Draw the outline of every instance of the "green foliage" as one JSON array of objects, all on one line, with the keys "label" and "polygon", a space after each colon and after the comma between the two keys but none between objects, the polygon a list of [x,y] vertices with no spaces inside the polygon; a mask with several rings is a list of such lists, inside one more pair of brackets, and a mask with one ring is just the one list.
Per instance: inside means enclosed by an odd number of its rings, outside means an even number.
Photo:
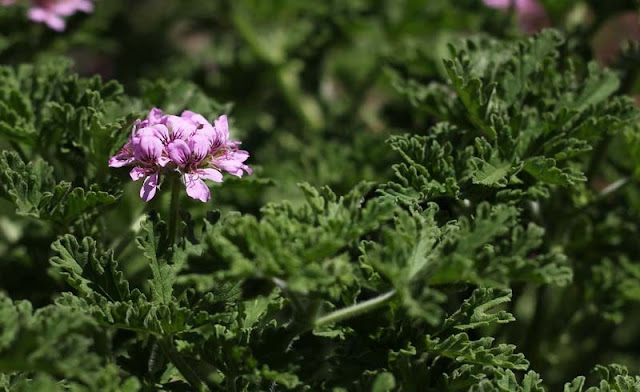
[{"label": "green foliage", "polygon": [[[131,289],[130,283],[126,280],[111,250],[102,251],[92,238],[86,237],[79,242],[74,236],[68,235],[55,242],[51,248],[58,254],[50,259],[53,270],[61,273],[67,283],[76,290],[77,295],[66,293],[57,301],[58,305],[72,309],[83,309],[94,316],[97,321],[105,325],[117,326],[121,328],[144,331],[150,334],[173,334],[187,330],[192,326],[207,322],[209,317],[196,306],[186,303],[186,299],[177,300],[172,294],[179,260],[183,261],[187,255],[182,249],[171,253],[172,265],[161,255],[167,253],[166,248],[158,241],[160,237],[155,232],[154,224],[151,218],[144,223],[146,235],[138,240],[148,259],[153,279],[149,281],[150,293],[146,295],[138,289]],[[161,241],[166,244],[166,235]],[[165,224],[160,221],[158,225]]]},{"label": "green foliage", "polygon": [[[113,365],[105,364],[98,352],[103,351],[104,338],[96,328],[95,322],[81,311],[53,306],[45,307],[34,312],[30,304],[24,301],[13,302],[4,295],[0,295],[0,316],[3,322],[0,332],[0,370],[3,374],[0,380],[0,386],[6,390],[32,390],[37,391],[70,389],[80,391],[100,390],[117,391],[137,391],[140,384],[134,378],[124,379]],[[64,378],[68,380],[62,384],[53,380],[52,376]],[[30,374],[38,374],[33,380],[26,377]]]},{"label": "green foliage", "polygon": [[59,255],[52,258],[51,262],[54,268],[62,272],[68,284],[84,296],[89,297],[96,303],[107,301],[124,301],[139,296],[139,293],[131,293],[129,283],[124,279],[123,274],[119,269],[118,263],[114,260],[112,251],[103,252],[99,250],[95,241],[89,237],[84,237],[80,243],[73,235],[67,235],[52,244],[52,249]]},{"label": "green foliage", "polygon": [[492,347],[493,339],[488,337],[475,341],[471,341],[466,333],[454,334],[443,340],[427,338],[426,347],[427,351],[440,356],[455,359],[457,362],[464,363],[493,366],[501,368],[524,370],[528,368],[529,362],[524,359],[524,355],[520,354],[514,354],[515,346],[509,345],[500,345],[494,348]]},{"label": "green foliage", "polygon": [[[637,113],[626,97],[610,97],[620,86],[618,78],[612,71],[601,69],[594,63],[583,65],[559,55],[564,41],[557,32],[550,30],[520,42],[504,43],[482,38],[465,42],[462,50],[450,46],[451,57],[444,62],[450,81],[447,85],[423,85],[395,76],[398,88],[417,108],[433,114],[439,121],[446,121],[431,130],[427,136],[404,136],[391,139],[392,148],[400,152],[405,162],[395,167],[399,180],[388,185],[390,193],[408,201],[421,201],[440,196],[474,200],[490,198],[501,201],[516,201],[548,197],[551,185],[574,186],[586,180],[583,157],[597,141],[623,131],[637,119]],[[433,186],[424,182],[435,178]],[[452,147],[451,140],[456,140],[456,149]],[[541,86],[554,86],[550,90]]]},{"label": "green foliage", "polygon": [[445,329],[453,328],[457,330],[468,330],[488,326],[494,323],[504,324],[515,320],[511,314],[503,310],[499,310],[496,312],[489,312],[495,308],[511,300],[511,292],[503,289],[478,289],[473,292],[472,296],[464,301],[459,309],[445,320],[443,327]]},{"label": "green foliage", "polygon": [[53,168],[45,162],[41,160],[25,164],[16,152],[3,151],[0,157],[0,170],[2,170],[2,194],[13,202],[19,215],[29,216],[49,220],[64,225],[69,225],[84,214],[92,212],[101,207],[115,203],[116,197],[106,192],[100,191],[98,185],[92,185],[89,190],[78,187],[73,188],[71,183],[63,181],[54,186]]},{"label": "green foliage", "polygon": [[361,183],[345,196],[337,197],[328,187],[318,190],[306,184],[299,185],[305,195],[306,201],[298,207],[286,202],[269,204],[261,210],[262,216],[259,221],[253,216],[229,215],[213,225],[209,222],[202,242],[207,244],[206,254],[208,259],[227,265],[233,279],[250,276],[265,279],[277,278],[286,282],[288,290],[302,294],[316,291],[325,292],[336,298],[343,289],[354,284],[354,266],[349,260],[348,249],[356,244],[358,239],[375,230],[392,217],[396,208],[390,199],[376,198],[366,201],[365,195],[371,191],[371,184]]},{"label": "green foliage", "polygon": [[586,387],[585,382],[585,376],[578,377],[570,383],[565,384],[564,389],[565,392],[584,392],[632,391],[637,390],[640,386],[640,377],[629,375],[627,367],[616,365],[602,366],[598,365],[592,372],[596,381],[592,387]]},{"label": "green foliage", "polygon": [[2,174],[2,185],[3,195],[11,200],[16,206],[18,214],[39,216],[38,207],[47,189],[52,189],[54,182],[51,178],[52,168],[43,161],[30,162],[26,165],[16,152],[3,151],[0,162]]},{"label": "green foliage", "polygon": [[[638,317],[634,312],[640,297],[640,188],[640,132],[636,96],[639,48],[633,43],[605,67],[597,45],[609,17],[623,29],[629,2],[541,1],[554,27],[523,38],[524,15],[488,7],[481,0],[274,2],[247,0],[208,2],[201,0],[131,2],[112,0],[95,3],[95,13],[70,15],[65,33],[54,33],[26,18],[28,2],[0,8],[0,96],[0,391],[450,391],[583,392],[640,390],[637,373]],[[210,205],[171,192],[165,181],[153,201],[145,205],[124,169],[108,168],[107,161],[130,136],[131,126],[153,106],[173,115],[189,109],[209,118],[229,114],[231,140],[242,140],[254,174],[213,185]]]}]

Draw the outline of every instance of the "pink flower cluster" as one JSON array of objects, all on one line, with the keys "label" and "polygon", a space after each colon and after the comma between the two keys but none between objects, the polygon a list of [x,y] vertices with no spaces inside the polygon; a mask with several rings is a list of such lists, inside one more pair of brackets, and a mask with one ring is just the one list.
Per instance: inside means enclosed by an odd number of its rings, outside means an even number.
[{"label": "pink flower cluster", "polygon": [[212,125],[202,115],[186,110],[179,116],[165,114],[159,109],[153,108],[145,120],[137,120],[134,125],[130,139],[119,152],[109,160],[109,166],[116,167],[135,165],[130,172],[130,177],[135,181],[145,179],[139,195],[145,201],[151,200],[155,195],[160,183],[160,175],[178,171],[190,197],[205,202],[210,199],[210,191],[204,180],[223,182],[222,170],[241,178],[244,172],[251,174],[251,169],[243,163],[249,158],[249,153],[238,148],[240,142],[229,140],[229,129],[226,115],[221,115]]},{"label": "pink flower cluster", "polygon": [[522,30],[528,33],[533,33],[551,25],[550,24],[549,18],[545,9],[538,0],[483,0],[485,5],[489,7],[506,10],[513,6]]},{"label": "pink flower cluster", "polygon": [[[58,31],[63,31],[66,26],[65,18],[79,11],[88,13],[93,11],[94,6],[91,0],[31,0],[32,6],[28,12],[29,19],[36,22],[45,24],[52,29]],[[14,4],[18,0],[0,0],[0,5],[6,6]]]}]

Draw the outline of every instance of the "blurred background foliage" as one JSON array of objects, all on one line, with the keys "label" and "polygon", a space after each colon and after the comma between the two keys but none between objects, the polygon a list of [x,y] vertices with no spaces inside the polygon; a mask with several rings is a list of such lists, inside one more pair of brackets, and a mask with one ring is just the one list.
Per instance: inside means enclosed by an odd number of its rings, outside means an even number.
[{"label": "blurred background foliage", "polygon": [[[260,208],[267,203],[288,200],[299,206],[305,197],[295,184],[304,181],[316,186],[328,186],[338,195],[347,193],[362,180],[386,183],[394,178],[393,166],[399,155],[385,142],[391,135],[409,132],[422,136],[443,119],[435,111],[417,110],[398,81],[411,80],[421,85],[448,84],[449,77],[441,59],[451,56],[447,45],[469,37],[493,37],[510,40],[524,36],[515,14],[486,7],[480,0],[338,0],[316,1],[294,0],[101,0],[92,15],[74,14],[65,33],[55,33],[24,18],[27,6],[0,7],[0,64],[9,65],[28,63],[64,62],[62,55],[72,59],[72,70],[86,77],[100,75],[104,82],[96,81],[86,88],[101,95],[101,116],[113,129],[98,128],[110,135],[107,150],[121,143],[131,121],[153,105],[175,114],[185,109],[232,116],[232,138],[243,142],[243,148],[251,152],[250,165],[255,168],[255,176],[240,180],[231,179],[214,187],[213,202],[218,209],[261,215]],[[562,213],[568,199],[576,208],[568,231],[566,222],[548,221],[546,242],[569,235],[574,248],[564,249],[574,268],[574,284],[562,288],[514,282],[513,309],[517,322],[491,331],[499,340],[517,344],[548,384],[558,388],[567,378],[587,373],[596,363],[620,362],[637,369],[640,365],[637,303],[640,299],[640,264],[628,256],[636,254],[640,200],[637,187],[628,187],[614,199],[605,199],[598,210],[582,210],[580,197],[591,197],[581,188],[553,195],[545,204],[547,217]],[[0,200],[0,287],[14,299],[28,299],[38,308],[66,289],[58,275],[48,272],[49,246],[61,234],[99,235],[121,257],[130,260],[123,268],[132,281],[144,284],[144,260],[135,246],[120,238],[135,235],[144,206],[137,197],[137,184],[125,185],[117,209],[106,203],[100,215],[87,218],[98,223],[93,230],[63,219],[53,226],[18,216],[8,202]],[[593,60],[612,69],[621,82],[616,94],[638,95],[639,47],[633,41],[640,39],[637,4],[631,0],[600,1],[544,0],[551,26],[563,32],[565,39],[560,52],[576,55],[576,62]],[[109,151],[73,145],[62,135],[40,134],[40,141],[0,139],[2,149],[20,146],[26,156],[46,158],[60,178],[82,187],[96,182],[109,192],[121,188],[127,181],[126,173],[105,173]],[[607,158],[595,162],[586,187],[591,191],[606,189],[618,175],[637,176],[640,165],[640,140],[631,132],[597,144]],[[186,205],[196,220],[203,217],[209,207],[191,201]],[[50,78],[38,83],[64,85],[68,82],[54,70]],[[84,99],[76,96],[60,94],[59,105]],[[167,198],[157,200],[151,207],[164,212]],[[36,125],[39,130],[53,129],[59,123]],[[624,251],[602,258],[613,247]],[[19,89],[26,92],[34,84],[25,82]],[[58,147],[66,154],[56,155]]]}]

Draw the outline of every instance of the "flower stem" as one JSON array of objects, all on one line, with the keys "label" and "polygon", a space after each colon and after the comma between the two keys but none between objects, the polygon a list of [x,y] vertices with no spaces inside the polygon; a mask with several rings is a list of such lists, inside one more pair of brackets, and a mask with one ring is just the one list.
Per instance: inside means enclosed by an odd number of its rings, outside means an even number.
[{"label": "flower stem", "polygon": [[159,340],[159,345],[162,351],[178,370],[187,382],[193,387],[195,391],[202,392],[210,391],[209,389],[194,370],[175,349],[171,340],[167,338],[168,339]]},{"label": "flower stem", "polygon": [[171,179],[171,197],[169,214],[168,234],[168,238],[169,244],[173,247],[176,241],[176,234],[177,230],[179,209],[180,193],[180,182],[179,178],[175,177]]},{"label": "flower stem", "polygon": [[315,320],[314,326],[317,327],[322,325],[336,323],[362,314],[382,306],[395,296],[396,292],[394,289],[369,300],[329,313],[329,314]]},{"label": "flower stem", "polygon": [[[173,341],[170,337],[166,337],[158,341],[158,345],[164,354],[173,364],[180,373],[196,392],[205,392],[210,390],[193,368],[191,367],[174,347]],[[170,179],[171,192],[171,196],[169,213],[168,234],[168,239],[169,245],[173,248],[175,247],[178,222],[180,195],[181,188],[180,179],[174,176]]]}]

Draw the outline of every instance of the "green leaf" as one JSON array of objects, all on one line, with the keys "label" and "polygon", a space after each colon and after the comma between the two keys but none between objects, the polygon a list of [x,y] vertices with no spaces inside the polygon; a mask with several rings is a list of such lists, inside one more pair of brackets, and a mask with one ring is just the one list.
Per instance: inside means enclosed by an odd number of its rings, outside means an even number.
[{"label": "green leaf", "polygon": [[505,91],[505,101],[509,104],[513,105],[522,101],[529,88],[528,84],[535,72],[540,70],[541,67],[540,60],[554,56],[558,47],[564,42],[563,37],[557,32],[553,30],[547,29],[526,40],[519,42],[517,47],[508,61],[507,70],[502,78],[499,79],[500,86]]},{"label": "green leaf", "polygon": [[436,204],[430,204],[424,212],[400,213],[394,220],[394,226],[382,228],[383,237],[381,242],[363,241],[360,246],[362,254],[360,262],[365,265],[370,265],[390,280],[405,306],[409,309],[410,313],[436,323],[441,313],[437,303],[443,299],[437,291],[428,288],[428,280],[439,267],[442,249],[445,245],[444,239],[455,230],[453,225],[439,226],[435,217],[438,210]]},{"label": "green leaf", "polygon": [[582,392],[584,387],[586,378],[583,376],[578,376],[572,382],[564,384],[564,392]]},{"label": "green leaf", "polygon": [[508,180],[507,176],[511,173],[512,167],[511,162],[502,162],[495,166],[490,163],[474,157],[470,162],[473,166],[474,170],[471,175],[473,183],[493,187],[502,188],[506,186]]},{"label": "green leaf", "polygon": [[[444,60],[444,64],[450,79],[459,97],[467,112],[470,122],[475,126],[490,140],[494,140],[497,136],[495,132],[490,126],[488,122],[489,112],[492,97],[495,91],[496,86],[493,82],[483,86],[483,80],[466,75],[464,67],[467,66],[457,59],[452,60]],[[451,46],[451,50],[455,55],[455,49]]]},{"label": "green leaf", "polygon": [[494,338],[488,337],[481,338],[477,340],[471,340],[465,332],[453,335],[443,339],[427,336],[426,341],[426,350],[431,353],[449,358],[457,362],[490,366],[494,366],[502,368],[520,370],[526,370],[530,363],[525,359],[523,354],[515,353],[516,346],[503,344],[493,347]]},{"label": "green leaf", "polygon": [[38,207],[41,218],[52,220],[64,225],[68,225],[77,219],[83,214],[114,203],[117,201],[117,197],[111,194],[99,190],[98,186],[94,185],[88,190],[79,187],[73,188],[71,183],[63,181],[55,186],[52,193],[48,192],[43,195]]},{"label": "green leaf", "polygon": [[[459,197],[460,189],[457,179],[460,175],[460,168],[455,166],[453,145],[449,142],[443,143],[430,136],[393,136],[387,141],[391,147],[400,154],[404,162],[393,166],[397,178],[383,187],[382,192],[409,205],[443,196]],[[436,131],[444,133],[455,133],[457,129],[444,124]]]},{"label": "green leaf", "polygon": [[101,358],[94,352],[92,336],[96,335],[95,322],[78,310],[53,306],[45,307],[34,312],[30,303],[26,301],[14,302],[0,292],[0,319],[2,323],[0,329],[0,373],[25,372],[39,372],[62,378],[77,379],[88,385],[93,383],[93,374],[101,367]]},{"label": "green leaf", "polygon": [[477,392],[504,392],[508,391],[519,392],[546,392],[542,385],[542,381],[537,373],[530,371],[524,376],[521,383],[520,383],[512,371],[507,369],[508,370],[496,370],[494,375],[489,379],[482,380],[477,384],[472,386],[468,391]]},{"label": "green leaf", "polygon": [[540,181],[553,185],[574,185],[577,183],[586,181],[586,177],[582,173],[578,173],[570,170],[563,170],[557,167],[555,159],[549,158],[536,157],[525,161],[524,170]]},{"label": "green leaf", "polygon": [[317,291],[338,299],[355,282],[354,267],[346,250],[357,245],[359,238],[374,231],[392,217],[398,206],[389,198],[374,198],[366,199],[365,195],[371,191],[372,183],[362,182],[344,196],[338,196],[327,187],[318,190],[306,184],[300,185],[306,200],[297,206],[287,202],[269,204],[262,208],[260,220],[248,215],[229,214],[214,225],[208,225],[204,238],[205,246],[202,253],[209,260],[215,259],[218,266],[227,266],[220,278],[236,280],[243,277],[263,279],[277,278],[285,282],[288,291],[304,294]]},{"label": "green leaf", "polygon": [[572,109],[580,110],[585,108],[588,106],[597,104],[605,100],[619,88],[620,84],[619,79],[613,71],[607,70],[602,71],[596,63],[593,62],[588,64],[588,76],[584,82],[584,86],[580,93],[570,105]]},{"label": "green leaf", "polygon": [[81,311],[91,316],[100,325],[134,331],[139,333],[160,336],[170,336],[187,331],[193,328],[212,323],[214,318],[199,309],[193,309],[183,306],[179,303],[173,302],[168,305],[158,304],[150,301],[143,295],[128,301],[120,302],[108,302],[98,305],[93,304],[84,299],[69,293],[65,293],[55,301],[57,305]]},{"label": "green leaf", "polygon": [[395,378],[393,374],[388,372],[384,372],[377,375],[371,388],[371,392],[388,392],[393,390],[397,386],[396,383]]},{"label": "green leaf", "polygon": [[0,155],[0,195],[12,201],[16,206],[19,215],[38,217],[40,213],[38,208],[43,197],[55,185],[52,176],[53,168],[43,161],[39,160],[25,164],[17,153],[8,151],[3,151]]},{"label": "green leaf", "polygon": [[586,378],[583,376],[576,377],[572,382],[564,384],[564,392],[614,392],[612,391],[626,392],[637,391],[640,387],[640,376],[630,376],[627,367],[619,365],[613,364],[606,366],[597,365],[593,371],[594,380],[596,385],[585,389],[586,385]]},{"label": "green leaf", "polygon": [[85,213],[93,212],[100,208],[115,202],[117,197],[106,192],[100,191],[97,185],[92,185],[88,191],[82,188],[72,188],[71,183],[63,181],[54,186],[53,168],[44,161],[38,160],[25,164],[17,153],[4,150],[0,156],[0,195],[12,201],[16,206],[18,215],[29,216],[53,221],[68,226]]},{"label": "green leaf", "polygon": [[443,329],[466,330],[480,328],[496,323],[501,324],[515,321],[513,315],[504,310],[495,311],[495,308],[503,304],[511,301],[511,290],[490,288],[478,288],[473,292],[471,297],[465,300],[459,309],[444,321]]},{"label": "green leaf", "polygon": [[109,302],[124,301],[137,297],[139,293],[131,293],[128,281],[124,279],[123,274],[120,270],[117,262],[113,257],[113,251],[109,250],[105,252],[99,249],[95,240],[89,237],[85,237],[80,242],[72,235],[66,235],[53,243],[51,247],[57,255],[51,258],[50,262],[55,269],[61,272],[68,284],[78,291],[80,295],[98,304],[102,304],[105,300],[99,300],[95,297],[100,296]]},{"label": "green leaf", "polygon": [[166,229],[163,221],[159,221],[151,216],[141,223],[141,228],[145,235],[137,238],[138,247],[142,250],[149,263],[152,274],[152,278],[149,282],[151,290],[151,298],[156,303],[167,305],[171,303],[173,299],[173,286],[177,275],[176,267],[170,264],[168,259],[170,251],[167,248]]}]

